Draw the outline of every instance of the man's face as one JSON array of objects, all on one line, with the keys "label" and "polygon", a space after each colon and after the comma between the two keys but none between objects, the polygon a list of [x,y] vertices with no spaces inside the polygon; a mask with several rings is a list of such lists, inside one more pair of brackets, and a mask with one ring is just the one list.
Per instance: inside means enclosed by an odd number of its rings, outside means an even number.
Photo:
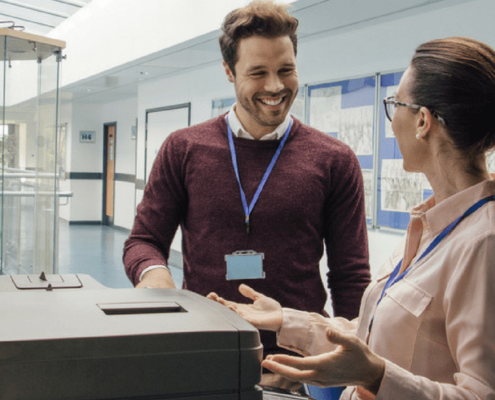
[{"label": "man's face", "polygon": [[297,94],[299,84],[296,66],[296,59],[292,43],[288,35],[274,38],[267,38],[255,35],[241,40],[237,50],[237,62],[235,66],[235,76],[226,64],[224,64],[228,78],[234,84],[237,104],[236,113],[244,128],[253,136],[257,138],[272,132],[279,125],[283,122]]}]

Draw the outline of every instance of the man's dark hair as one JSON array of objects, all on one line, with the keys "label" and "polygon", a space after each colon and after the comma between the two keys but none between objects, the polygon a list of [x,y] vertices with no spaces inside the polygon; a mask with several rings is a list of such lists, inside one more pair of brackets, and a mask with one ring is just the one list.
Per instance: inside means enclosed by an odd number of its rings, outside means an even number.
[{"label": "man's dark hair", "polygon": [[247,6],[232,11],[226,16],[222,25],[222,34],[219,39],[220,46],[223,58],[235,76],[235,65],[238,60],[237,51],[240,40],[254,35],[258,35],[267,38],[273,38],[283,36],[289,36],[292,42],[295,56],[297,53],[297,34],[298,20],[287,12],[287,5],[276,4],[271,0],[255,0]]}]

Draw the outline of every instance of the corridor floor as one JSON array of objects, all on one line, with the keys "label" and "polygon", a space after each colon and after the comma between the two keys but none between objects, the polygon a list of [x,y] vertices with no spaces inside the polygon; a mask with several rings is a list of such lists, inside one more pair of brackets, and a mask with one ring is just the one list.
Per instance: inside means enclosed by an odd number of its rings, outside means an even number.
[{"label": "corridor floor", "polygon": [[[133,286],[125,274],[122,258],[124,243],[129,235],[129,231],[101,225],[70,225],[61,221],[59,235],[59,248],[58,273],[63,274],[79,273],[89,275],[105,286],[112,288],[128,288]],[[172,276],[177,287],[181,288],[183,275],[182,269],[171,267]]]}]

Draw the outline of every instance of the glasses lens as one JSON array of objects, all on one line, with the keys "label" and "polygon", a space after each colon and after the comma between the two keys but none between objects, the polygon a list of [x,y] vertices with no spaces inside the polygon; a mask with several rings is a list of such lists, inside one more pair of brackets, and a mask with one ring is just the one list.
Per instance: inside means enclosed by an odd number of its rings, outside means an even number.
[{"label": "glasses lens", "polygon": [[[390,121],[392,120],[395,108],[395,105],[392,103],[386,102],[385,104],[385,108],[386,114],[388,118]],[[393,99],[386,99],[388,100],[392,100],[393,102]]]},{"label": "glasses lens", "polygon": [[391,121],[393,118],[394,113],[395,109],[396,108],[394,103],[390,103],[388,104],[387,105],[387,111],[390,118]]}]

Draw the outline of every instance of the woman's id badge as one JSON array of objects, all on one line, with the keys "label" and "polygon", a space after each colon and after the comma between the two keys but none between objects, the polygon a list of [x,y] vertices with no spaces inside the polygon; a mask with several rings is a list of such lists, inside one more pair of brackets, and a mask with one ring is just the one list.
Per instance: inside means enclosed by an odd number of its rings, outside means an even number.
[{"label": "woman's id badge", "polygon": [[263,265],[264,253],[257,253],[252,250],[246,250],[244,251],[237,251],[230,255],[225,256],[227,267],[226,279],[229,280],[252,279],[265,279],[265,274],[263,270]]}]

